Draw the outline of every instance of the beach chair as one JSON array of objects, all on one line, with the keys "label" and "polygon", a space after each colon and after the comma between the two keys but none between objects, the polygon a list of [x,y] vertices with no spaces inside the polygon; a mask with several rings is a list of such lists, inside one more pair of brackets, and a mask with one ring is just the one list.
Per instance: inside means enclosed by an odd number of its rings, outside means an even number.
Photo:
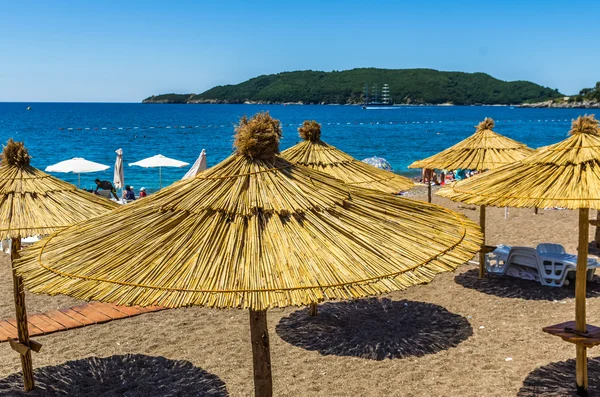
[{"label": "beach chair", "polygon": [[[30,236],[32,237],[22,238],[21,241],[21,247],[23,248],[36,242],[42,239],[38,236]],[[11,239],[6,239],[8,240],[4,240],[0,241],[0,250],[5,253],[10,255],[11,251]]]},{"label": "beach chair", "polygon": [[[489,274],[502,276],[507,275],[537,281],[546,286],[560,287],[569,283],[569,279],[574,279],[577,263],[577,256],[566,253],[564,247],[558,244],[545,243],[538,245],[535,249],[530,247],[511,247],[503,245],[499,246],[491,253],[486,255],[486,269]],[[592,258],[588,258],[588,268],[586,276],[588,280],[592,279],[596,268],[600,267],[600,262]]]},{"label": "beach chair", "polygon": [[103,190],[99,189],[96,193],[98,195],[104,197],[108,199],[111,199],[112,195],[110,190]]}]

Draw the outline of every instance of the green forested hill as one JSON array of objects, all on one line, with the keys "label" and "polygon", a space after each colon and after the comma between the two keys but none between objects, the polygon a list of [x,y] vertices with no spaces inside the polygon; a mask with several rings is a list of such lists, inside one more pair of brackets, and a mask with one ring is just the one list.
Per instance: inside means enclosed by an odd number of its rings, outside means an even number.
[{"label": "green forested hill", "polygon": [[399,104],[410,103],[415,104],[424,103],[437,104],[449,102],[458,105],[485,104],[513,104],[540,101],[563,96],[558,91],[526,81],[505,82],[483,73],[444,72],[430,69],[388,69],[363,68],[344,71],[323,72],[315,71],[296,71],[260,76],[236,85],[217,86],[200,94],[172,94],[153,96],[144,100],[145,103],[234,103],[255,102],[272,103],[301,102],[307,104],[355,104],[363,102],[363,86],[376,84],[379,88],[385,83],[389,84],[391,97],[394,103]]}]

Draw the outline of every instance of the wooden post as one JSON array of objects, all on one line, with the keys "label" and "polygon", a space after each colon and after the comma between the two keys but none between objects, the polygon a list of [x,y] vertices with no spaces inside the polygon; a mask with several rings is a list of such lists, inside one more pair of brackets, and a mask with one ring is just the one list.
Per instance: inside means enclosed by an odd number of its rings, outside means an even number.
[{"label": "wooden post", "polygon": [[[588,246],[589,234],[588,226],[589,210],[586,208],[579,210],[579,233],[578,254],[576,276],[575,296],[576,300],[576,330],[580,332],[586,332],[586,286]],[[588,396],[587,353],[587,348],[581,345],[576,345],[576,370],[577,392],[579,396]]]},{"label": "wooden post", "polygon": [[309,316],[317,316],[318,312],[317,305],[316,303],[311,303],[309,307]]},{"label": "wooden post", "polygon": [[430,180],[427,185],[428,187],[428,203],[431,203],[432,201],[432,195],[431,180]]},{"label": "wooden post", "polygon": [[594,243],[596,248],[600,248],[600,225],[598,222],[599,219],[600,221],[600,210],[597,210],[596,219],[595,234],[594,239]]},{"label": "wooden post", "polygon": [[250,323],[251,339],[253,355],[253,365],[255,392],[255,397],[272,397],[272,379],[270,355],[270,349],[267,325],[267,314],[266,310],[258,311],[250,310]]},{"label": "wooden post", "polygon": [[538,213],[538,207],[534,207],[534,214],[537,215]]},{"label": "wooden post", "polygon": [[[21,238],[11,238],[11,265],[13,276],[14,293],[18,339],[19,343],[29,347],[29,338],[25,300],[25,296],[22,279],[16,272],[13,263],[19,256],[20,244]],[[32,363],[31,350],[28,349],[24,354],[20,354],[23,374],[24,387],[25,391],[31,391],[34,387],[33,365]]]},{"label": "wooden post", "polygon": [[479,255],[479,278],[485,278],[485,259],[486,255],[485,248],[485,205],[480,205],[480,227],[482,231],[483,237],[481,248]]}]

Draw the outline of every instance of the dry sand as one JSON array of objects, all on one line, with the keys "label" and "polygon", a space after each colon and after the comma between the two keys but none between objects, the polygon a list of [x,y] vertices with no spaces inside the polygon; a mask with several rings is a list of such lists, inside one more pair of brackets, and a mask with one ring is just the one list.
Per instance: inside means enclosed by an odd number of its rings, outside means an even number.
[{"label": "dry sand", "polygon": [[[541,331],[543,326],[574,319],[574,286],[557,289],[541,287],[538,283],[507,278],[478,280],[476,266],[468,264],[451,273],[441,274],[429,285],[418,286],[380,298],[349,303],[339,302],[320,305],[320,316],[308,319],[305,308],[289,308],[268,311],[275,396],[566,396],[573,390],[575,347]],[[216,396],[251,396],[253,392],[252,363],[247,312],[239,310],[212,310],[199,307],[159,312],[36,338],[44,347],[33,357],[38,372],[38,385],[48,388],[29,395]],[[577,241],[577,214],[572,211],[540,210],[536,216],[531,209],[509,209],[509,219],[504,220],[504,209],[489,208],[487,243],[534,246],[541,242],[558,242],[575,253]],[[17,355],[5,342],[0,349],[0,395],[18,395],[20,363]],[[0,318],[13,317],[11,282],[7,255],[0,258]],[[72,305],[79,302],[66,298],[27,295],[28,311],[32,313]],[[595,280],[589,284],[588,323],[600,324],[600,281]],[[590,362],[590,390],[598,390],[600,360]],[[456,209],[458,205],[434,196],[434,202]],[[476,210],[458,209],[474,220],[479,218]],[[419,188],[412,195],[422,200],[424,189]],[[590,357],[599,354],[592,349]]]}]

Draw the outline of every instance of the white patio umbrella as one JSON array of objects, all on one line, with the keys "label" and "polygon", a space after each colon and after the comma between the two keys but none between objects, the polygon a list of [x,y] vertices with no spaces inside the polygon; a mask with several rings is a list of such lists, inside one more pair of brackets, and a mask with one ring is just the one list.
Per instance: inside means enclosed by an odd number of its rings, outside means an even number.
[{"label": "white patio umbrella", "polygon": [[103,171],[108,170],[109,166],[87,160],[83,158],[72,158],[72,159],[63,161],[45,168],[45,172],[72,173],[76,173],[78,176],[78,188],[80,184],[80,173],[87,173]]},{"label": "white patio umbrella", "polygon": [[363,162],[373,166],[387,171],[392,171],[393,173],[393,168],[389,162],[385,159],[380,157],[375,156],[361,160]]},{"label": "white patio umbrella", "polygon": [[114,152],[118,153],[117,154],[114,170],[113,184],[116,189],[122,189],[124,186],[124,177],[123,162],[122,158],[123,152],[121,148],[120,148]]},{"label": "white patio umbrella", "polygon": [[180,168],[189,165],[189,163],[169,158],[159,154],[154,156],[129,164],[129,166],[138,166],[146,168],[159,168],[159,185],[162,189],[162,167],[176,167]]},{"label": "white patio umbrella", "polygon": [[203,148],[200,155],[198,158],[192,166],[183,177],[182,180],[192,178],[196,176],[199,173],[207,169],[206,157],[206,153],[204,149]]}]

